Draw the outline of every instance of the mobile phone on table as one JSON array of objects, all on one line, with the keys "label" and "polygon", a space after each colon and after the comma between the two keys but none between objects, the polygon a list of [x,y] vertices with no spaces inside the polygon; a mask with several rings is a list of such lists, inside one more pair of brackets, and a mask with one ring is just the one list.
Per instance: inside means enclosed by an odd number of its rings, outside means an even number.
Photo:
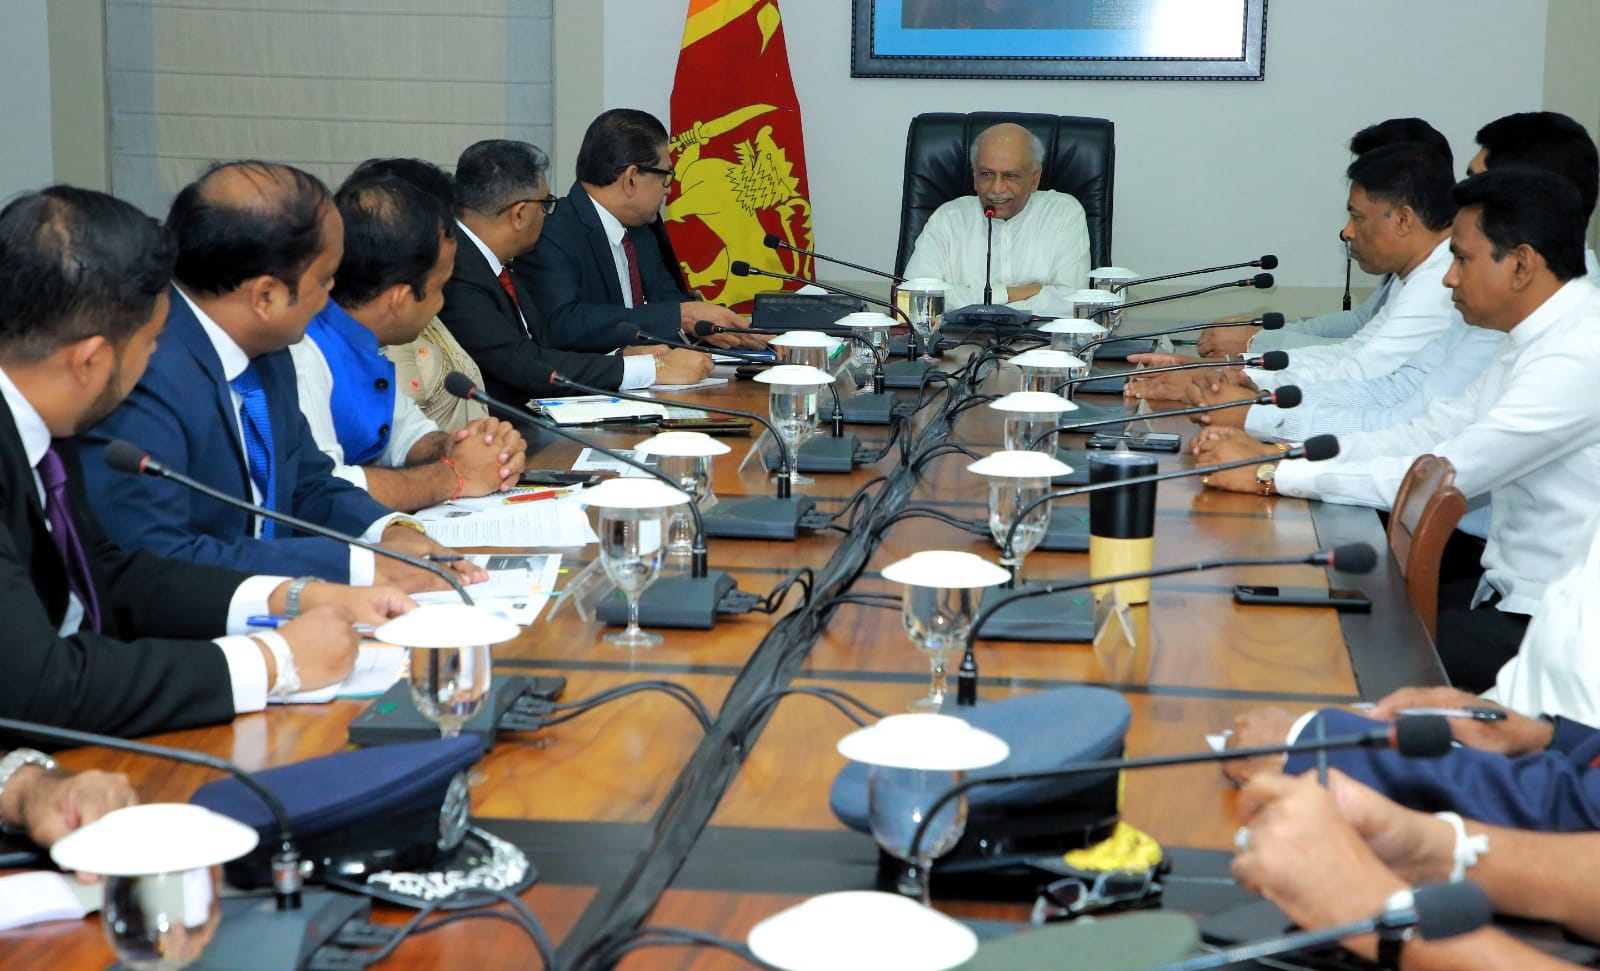
[{"label": "mobile phone on table", "polygon": [[617,473],[605,471],[588,471],[544,470],[525,470],[519,477],[519,485],[532,486],[568,487],[577,485],[592,486],[607,478],[615,477]]},{"label": "mobile phone on table", "polygon": [[1234,589],[1234,598],[1237,603],[1289,606],[1331,607],[1343,611],[1369,612],[1372,605],[1366,595],[1357,590],[1330,588],[1289,587],[1258,585],[1237,585]]},{"label": "mobile phone on table", "polygon": [[1182,436],[1175,433],[1155,433],[1133,434],[1098,433],[1091,436],[1086,443],[1088,448],[1095,449],[1110,450],[1124,448],[1135,451],[1161,452],[1176,453],[1181,449]]},{"label": "mobile phone on table", "polygon": [[662,419],[659,423],[660,429],[674,431],[695,431],[713,435],[727,435],[748,434],[752,425],[751,420],[738,418],[716,419],[707,418],[695,419]]}]

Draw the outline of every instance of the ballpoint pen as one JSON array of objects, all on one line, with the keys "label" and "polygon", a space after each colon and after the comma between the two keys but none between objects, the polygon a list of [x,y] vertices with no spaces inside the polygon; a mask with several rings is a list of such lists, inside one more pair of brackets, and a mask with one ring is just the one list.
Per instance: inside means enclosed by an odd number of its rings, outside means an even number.
[{"label": "ballpoint pen", "polygon": [[455,554],[427,554],[422,558],[430,562],[441,564],[458,562],[464,559],[463,555]]},{"label": "ballpoint pen", "polygon": [[1486,706],[1469,706],[1461,708],[1435,707],[1417,707],[1401,709],[1399,715],[1425,715],[1468,719],[1480,721],[1503,721],[1508,716],[1504,710]]},{"label": "ballpoint pen", "polygon": [[[253,615],[248,617],[246,622],[248,626],[261,628],[274,629],[289,623],[294,619],[286,615]],[[377,629],[374,625],[357,623],[351,625],[358,633],[371,634]]]},{"label": "ballpoint pen", "polygon": [[507,497],[503,500],[504,504],[514,504],[553,498],[567,495],[575,490],[569,489],[561,489],[559,490],[547,490],[518,494]]}]

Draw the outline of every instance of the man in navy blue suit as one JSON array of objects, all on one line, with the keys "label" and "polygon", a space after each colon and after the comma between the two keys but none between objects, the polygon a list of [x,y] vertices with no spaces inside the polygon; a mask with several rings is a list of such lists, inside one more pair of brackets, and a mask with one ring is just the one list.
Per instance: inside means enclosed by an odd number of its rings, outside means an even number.
[{"label": "man in navy blue suit", "polygon": [[[146,372],[122,406],[82,437],[87,485],[108,533],[121,544],[202,563],[276,575],[301,575],[357,584],[391,583],[409,591],[444,587],[435,575],[326,539],[291,534],[284,528],[156,477],[132,478],[109,470],[97,453],[112,439],[132,440],[168,466],[233,495],[416,556],[448,552],[426,536],[419,524],[393,513],[357,487],[334,476],[332,462],[318,450],[298,406],[294,369],[287,347],[302,338],[311,318],[324,307],[342,254],[343,225],[326,187],[314,177],[287,165],[247,161],[216,165],[177,195],[166,221],[179,246],[167,330]],[[459,571],[469,580],[482,579],[482,571],[462,561]]]}]

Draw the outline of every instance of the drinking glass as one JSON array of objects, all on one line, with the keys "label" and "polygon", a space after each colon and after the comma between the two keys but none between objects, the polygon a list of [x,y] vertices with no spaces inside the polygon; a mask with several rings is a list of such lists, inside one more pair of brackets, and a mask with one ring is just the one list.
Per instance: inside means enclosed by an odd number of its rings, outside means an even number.
[{"label": "drinking glass", "polygon": [[937,362],[937,357],[933,353],[934,342],[944,316],[947,285],[942,281],[930,279],[911,279],[897,285],[894,298],[896,305],[905,315],[922,346],[923,353],[919,359],[925,362]]},{"label": "drinking glass", "polygon": [[[669,477],[704,510],[711,496],[712,455],[680,455],[658,454],[658,470]],[[694,534],[693,519],[685,503],[670,508],[667,529],[666,555],[673,558],[686,557],[692,554]]]},{"label": "drinking glass", "polygon": [[491,680],[491,659],[489,646],[484,643],[449,647],[408,647],[410,667],[410,692],[417,711],[440,726],[441,736],[447,738],[459,736],[466,722],[478,713],[489,693]]},{"label": "drinking glass", "polygon": [[1050,478],[991,477],[989,481],[989,526],[993,539],[1002,550],[1001,565],[1011,570],[1014,577],[1020,577],[1024,557],[1038,546],[1048,529],[1050,518],[1050,503],[1041,503],[1031,509],[1016,527],[1009,560],[1004,552],[1007,537],[1019,511],[1046,495],[1050,489]]},{"label": "drinking glass", "polygon": [[968,638],[982,588],[945,588],[906,584],[902,598],[902,620],[905,631],[914,646],[928,656],[931,671],[929,694],[910,703],[908,711],[939,713],[947,696],[947,665],[950,658],[963,648]]},{"label": "drinking glass", "polygon": [[950,800],[934,814],[913,859],[911,845],[913,837],[932,805],[939,797],[962,781],[962,771],[908,769],[874,765],[868,771],[868,807],[871,830],[876,841],[884,851],[907,865],[898,878],[896,890],[905,895],[917,897],[925,906],[930,904],[929,872],[934,861],[954,848],[964,833],[968,808],[965,795]]},{"label": "drinking glass", "polygon": [[819,394],[822,385],[793,385],[771,384],[769,400],[769,416],[788,449],[791,457],[790,482],[795,486],[812,484],[814,480],[799,473],[798,466],[798,452],[801,446],[818,433]]},{"label": "drinking glass", "polygon": [[1054,429],[1068,421],[1064,412],[1009,412],[1006,416],[1003,428],[1004,449],[1017,451],[1030,450],[1052,456],[1056,456],[1059,440],[1059,432]]},{"label": "drinking glass", "polygon": [[606,635],[603,640],[616,646],[630,648],[651,648],[663,642],[660,635],[642,630],[638,623],[639,597],[657,579],[662,566],[666,547],[663,538],[667,519],[674,506],[658,506],[642,508],[603,506],[599,516],[600,560],[607,574],[627,598],[628,622],[624,630]]},{"label": "drinking glass", "polygon": [[[870,374],[874,370],[877,359],[887,354],[890,331],[894,324],[894,319],[882,313],[860,312],[847,315],[836,322],[837,326],[851,328],[853,334],[858,340],[852,341],[852,367]],[[870,393],[870,388],[864,381],[857,393]]]},{"label": "drinking glass", "polygon": [[107,876],[103,894],[102,928],[108,943],[123,967],[137,971],[177,971],[198,959],[214,935],[220,921],[217,867],[203,867],[184,871],[134,876]]}]

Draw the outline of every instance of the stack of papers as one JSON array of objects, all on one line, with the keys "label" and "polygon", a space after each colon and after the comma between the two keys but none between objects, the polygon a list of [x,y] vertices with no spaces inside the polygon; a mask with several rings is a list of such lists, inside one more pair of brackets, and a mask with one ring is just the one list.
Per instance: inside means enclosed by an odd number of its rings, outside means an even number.
[{"label": "stack of papers", "polygon": [[519,489],[510,493],[454,500],[421,510],[416,515],[430,537],[450,548],[491,547],[527,548],[583,546],[597,541],[586,512],[578,500],[580,490],[573,490],[556,498],[508,504],[507,499],[535,490]]},{"label": "stack of papers", "polygon": [[666,417],[667,413],[664,406],[604,396],[581,396],[566,398],[540,399],[530,402],[531,406],[541,409],[558,425],[569,426]]},{"label": "stack of papers", "polygon": [[[572,466],[572,471],[609,471],[618,473],[622,477],[651,477],[648,472],[617,460],[593,448],[584,448]],[[656,465],[656,455],[640,455],[635,450],[612,449],[617,454],[649,466]]]},{"label": "stack of papers", "polygon": [[[553,594],[559,573],[561,558],[558,554],[473,554],[468,559],[489,571],[489,581],[468,585],[467,590],[475,605],[520,626],[526,626],[534,622]],[[412,596],[419,603],[453,603],[460,601],[455,591],[430,591]]]}]

